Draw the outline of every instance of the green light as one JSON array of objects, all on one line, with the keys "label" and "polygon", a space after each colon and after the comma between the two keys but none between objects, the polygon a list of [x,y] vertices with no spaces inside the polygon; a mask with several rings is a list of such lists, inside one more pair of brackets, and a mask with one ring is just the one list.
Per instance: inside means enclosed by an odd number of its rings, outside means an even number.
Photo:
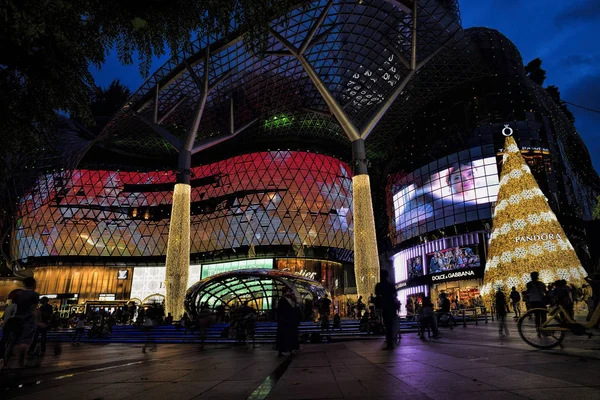
[{"label": "green light", "polygon": [[295,117],[293,116],[288,117],[288,116],[284,114],[279,114],[281,115],[276,115],[264,121],[264,129],[275,129],[279,128],[288,127],[292,125],[294,121]]}]

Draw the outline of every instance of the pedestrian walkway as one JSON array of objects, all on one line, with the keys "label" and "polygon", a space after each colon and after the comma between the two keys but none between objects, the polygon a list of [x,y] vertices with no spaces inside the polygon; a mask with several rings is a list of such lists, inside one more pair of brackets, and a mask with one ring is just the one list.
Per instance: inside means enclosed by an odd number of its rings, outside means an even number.
[{"label": "pedestrian walkway", "polygon": [[535,350],[523,344],[513,326],[508,339],[500,340],[496,324],[490,324],[442,331],[443,339],[422,341],[413,333],[405,335],[397,348],[390,351],[380,350],[384,342],[376,340],[304,345],[298,355],[291,357],[278,357],[269,344],[255,348],[225,344],[208,345],[202,352],[195,344],[161,344],[157,352],[142,354],[140,344],[84,344],[79,347],[64,345],[60,357],[46,356],[41,368],[25,370],[19,375],[3,376],[3,383],[12,382],[12,387],[2,392],[2,399],[91,399],[254,399],[444,399],[482,397],[489,399],[600,399],[600,338],[584,339],[570,335],[564,340],[565,348],[548,351]]}]

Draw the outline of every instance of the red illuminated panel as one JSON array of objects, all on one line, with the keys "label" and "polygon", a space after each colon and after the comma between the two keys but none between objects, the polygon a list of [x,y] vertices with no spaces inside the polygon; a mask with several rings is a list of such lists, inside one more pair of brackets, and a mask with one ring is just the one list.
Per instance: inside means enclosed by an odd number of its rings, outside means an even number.
[{"label": "red illuminated panel", "polygon": [[[197,253],[249,245],[272,245],[323,246],[352,249],[352,211],[351,175],[346,164],[332,157],[312,153],[280,151],[247,154],[192,169],[192,252]],[[157,190],[158,185],[168,186],[175,183],[176,177],[173,171],[145,172],[130,172],[87,170],[74,170],[40,176],[37,187],[22,200],[17,225],[13,239],[13,253],[18,258],[52,256],[138,256],[165,255],[172,190]],[[152,219],[152,214],[161,216]]]}]

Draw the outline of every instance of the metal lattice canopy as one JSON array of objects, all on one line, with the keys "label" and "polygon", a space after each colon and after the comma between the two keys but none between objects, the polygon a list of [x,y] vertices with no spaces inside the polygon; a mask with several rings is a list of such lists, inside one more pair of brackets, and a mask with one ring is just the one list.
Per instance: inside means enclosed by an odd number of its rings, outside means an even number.
[{"label": "metal lattice canopy", "polygon": [[[116,151],[151,157],[163,157],[176,154],[176,145],[181,143],[194,120],[199,104],[205,98],[205,106],[193,146],[234,133],[234,126],[248,128],[231,143],[270,141],[274,138],[316,140],[349,149],[350,143],[344,130],[314,83],[319,81],[340,106],[350,122],[361,132],[371,133],[366,143],[369,157],[380,155],[391,138],[401,133],[411,116],[423,106],[451,88],[487,73],[480,61],[475,47],[460,25],[456,2],[451,0],[419,0],[415,19],[413,0],[320,0],[290,11],[286,17],[273,22],[266,53],[262,58],[248,52],[242,32],[212,41],[198,39],[189,50],[180,52],[155,72],[112,119],[98,138],[101,144]],[[297,49],[314,72],[312,76],[291,49]]]},{"label": "metal lattice canopy", "polygon": [[209,308],[213,309],[223,303],[227,311],[246,302],[256,310],[267,311],[275,309],[284,289],[289,288],[294,291],[298,305],[302,307],[304,298],[314,300],[330,295],[326,289],[318,282],[302,276],[278,270],[268,269],[256,269],[252,270],[238,270],[221,273],[201,280],[188,289],[185,302],[185,307],[190,316],[196,316],[204,304],[208,304]]}]

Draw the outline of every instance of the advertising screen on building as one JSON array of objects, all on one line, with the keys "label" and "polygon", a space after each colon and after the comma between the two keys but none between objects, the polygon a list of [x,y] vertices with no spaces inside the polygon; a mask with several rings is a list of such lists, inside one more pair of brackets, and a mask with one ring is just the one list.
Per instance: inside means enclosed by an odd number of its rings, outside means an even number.
[{"label": "advertising screen on building", "polygon": [[[292,245],[303,246],[319,246],[353,250],[352,193],[352,172],[346,164],[333,157],[306,152],[273,151],[245,154],[207,165],[192,168],[191,213],[191,253],[199,253],[250,246]],[[41,176],[36,187],[21,200],[12,245],[15,258],[58,256],[165,256],[168,235],[173,186],[177,177],[170,171],[135,172],[90,170],[81,169],[51,173]]]},{"label": "advertising screen on building", "polygon": [[433,162],[403,177],[392,186],[395,229],[398,242],[423,233],[448,226],[491,217],[491,203],[496,200],[499,186],[497,163],[492,146],[473,148],[456,153]]},{"label": "advertising screen on building", "polygon": [[474,246],[470,246],[468,247],[459,247],[451,248],[427,254],[428,273],[433,274],[447,271],[451,271],[461,269],[472,268],[481,266],[480,258],[478,254],[478,248]]},{"label": "advertising screen on building", "polygon": [[407,260],[407,275],[408,279],[413,279],[422,276],[424,272],[422,258],[421,256],[416,256],[418,257],[414,257]]}]

